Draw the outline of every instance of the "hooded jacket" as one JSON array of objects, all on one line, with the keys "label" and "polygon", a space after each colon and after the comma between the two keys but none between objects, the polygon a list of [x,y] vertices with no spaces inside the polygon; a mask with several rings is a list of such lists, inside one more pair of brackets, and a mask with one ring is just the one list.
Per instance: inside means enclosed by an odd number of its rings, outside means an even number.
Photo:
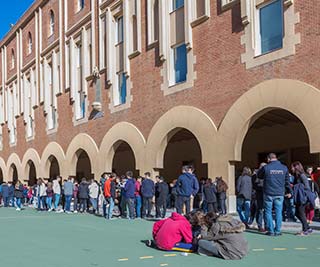
[{"label": "hooded jacket", "polygon": [[153,181],[151,179],[147,178],[143,180],[141,186],[141,195],[146,198],[150,198],[154,196],[155,192],[155,185]]},{"label": "hooded jacket", "polygon": [[176,183],[176,191],[178,196],[187,197],[189,197],[197,190],[196,185],[195,179],[196,179],[194,175],[189,173],[184,173],[180,175]]},{"label": "hooded jacket", "polygon": [[84,181],[80,183],[78,190],[79,190],[78,194],[80,199],[88,199],[89,197],[89,187],[87,182]]},{"label": "hooded jacket", "polygon": [[153,237],[156,243],[158,248],[164,250],[172,250],[176,243],[181,242],[188,243],[192,243],[192,231],[191,226],[188,220],[183,216],[177,213],[173,212],[169,218],[156,222],[153,226]]}]

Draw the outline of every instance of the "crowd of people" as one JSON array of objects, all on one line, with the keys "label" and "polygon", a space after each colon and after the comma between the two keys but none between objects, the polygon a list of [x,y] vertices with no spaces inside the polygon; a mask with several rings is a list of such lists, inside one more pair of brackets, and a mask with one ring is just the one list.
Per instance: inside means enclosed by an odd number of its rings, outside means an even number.
[{"label": "crowd of people", "polygon": [[[300,162],[293,162],[290,169],[279,161],[274,153],[268,154],[268,163],[262,163],[259,168],[252,172],[250,168],[244,167],[241,175],[238,179],[236,184],[237,198],[237,211],[242,222],[249,228],[255,219],[260,232],[266,232],[267,235],[274,236],[281,235],[281,229],[282,221],[300,221],[302,225],[302,230],[297,235],[305,236],[312,233],[310,226],[314,217],[316,208],[319,208],[319,197],[318,172],[314,173],[312,167],[304,168]],[[275,218],[275,226],[272,219]]]}]

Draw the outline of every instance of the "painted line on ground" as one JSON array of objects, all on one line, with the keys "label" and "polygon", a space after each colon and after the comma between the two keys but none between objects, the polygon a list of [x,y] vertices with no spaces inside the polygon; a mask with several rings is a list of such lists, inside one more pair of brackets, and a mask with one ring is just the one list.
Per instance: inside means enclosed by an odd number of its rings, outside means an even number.
[{"label": "painted line on ground", "polygon": [[128,261],[130,259],[126,258],[120,258],[122,259],[118,259],[118,261]]},{"label": "painted line on ground", "polygon": [[151,259],[155,257],[153,256],[141,256],[143,257],[138,257],[143,260],[144,259]]},{"label": "painted line on ground", "polygon": [[307,250],[309,248],[294,248],[294,250]]},{"label": "painted line on ground", "polygon": [[162,256],[167,257],[174,257],[178,255],[174,254],[165,254]]},{"label": "painted line on ground", "polygon": [[262,249],[258,248],[256,249],[252,249],[252,251],[256,252],[265,251],[265,249]]},{"label": "painted line on ground", "polygon": [[288,249],[286,248],[273,248],[274,251],[285,251]]},{"label": "painted line on ground", "polygon": [[168,264],[164,263],[162,264],[159,265],[161,266],[168,266]]}]

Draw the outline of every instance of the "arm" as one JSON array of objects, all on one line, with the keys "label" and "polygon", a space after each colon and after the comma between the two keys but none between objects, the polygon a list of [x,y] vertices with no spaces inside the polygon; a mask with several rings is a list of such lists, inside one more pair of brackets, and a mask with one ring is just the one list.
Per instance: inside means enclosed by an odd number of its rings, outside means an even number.
[{"label": "arm", "polygon": [[240,176],[237,181],[236,191],[238,191],[236,193],[238,194],[240,191],[241,187],[241,183],[242,177]]},{"label": "arm", "polygon": [[263,167],[259,169],[257,173],[257,177],[262,180],[264,179],[265,175],[265,168]]},{"label": "arm", "polygon": [[186,242],[184,243],[192,243],[192,241],[193,239],[191,226],[188,221],[187,224],[185,226],[180,228],[180,232],[182,236],[184,241]]},{"label": "arm", "polygon": [[287,168],[285,176],[285,190],[286,194],[287,194],[291,195],[292,193],[292,191],[290,183],[290,178],[289,173]]},{"label": "arm", "polygon": [[153,239],[155,239],[158,232],[166,220],[161,220],[159,221],[155,223],[154,222],[153,229],[152,233],[153,235]]}]

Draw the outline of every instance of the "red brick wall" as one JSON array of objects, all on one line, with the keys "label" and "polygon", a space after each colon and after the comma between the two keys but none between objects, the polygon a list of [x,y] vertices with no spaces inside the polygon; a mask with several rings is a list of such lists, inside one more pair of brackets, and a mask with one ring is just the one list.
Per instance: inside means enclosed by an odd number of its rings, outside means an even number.
[{"label": "red brick wall", "polygon": [[78,11],[77,12],[78,4],[78,0],[68,0],[68,29],[69,29],[78,22],[86,15],[88,14],[88,13],[91,9],[91,1],[89,0],[85,0],[84,8],[82,10]]},{"label": "red brick wall", "polygon": [[[59,38],[59,27],[60,23],[59,18],[59,0],[50,0],[43,6],[42,13],[42,50],[46,49],[52,43]],[[50,13],[51,9],[53,11],[55,20],[54,31],[53,35],[50,35]]]},{"label": "red brick wall", "polygon": [[[26,65],[35,58],[35,50],[36,42],[35,23],[35,17],[33,17],[22,31],[22,48],[23,52],[22,65],[24,66]],[[32,39],[32,51],[33,52],[29,53],[29,32],[31,33]]]},{"label": "red brick wall", "polygon": [[[7,78],[9,79],[14,75],[16,74],[17,70],[17,60],[16,37],[14,37],[9,43],[7,46]],[[15,59],[15,65],[13,69],[10,67],[12,66],[11,61],[12,50],[13,48]]]}]

